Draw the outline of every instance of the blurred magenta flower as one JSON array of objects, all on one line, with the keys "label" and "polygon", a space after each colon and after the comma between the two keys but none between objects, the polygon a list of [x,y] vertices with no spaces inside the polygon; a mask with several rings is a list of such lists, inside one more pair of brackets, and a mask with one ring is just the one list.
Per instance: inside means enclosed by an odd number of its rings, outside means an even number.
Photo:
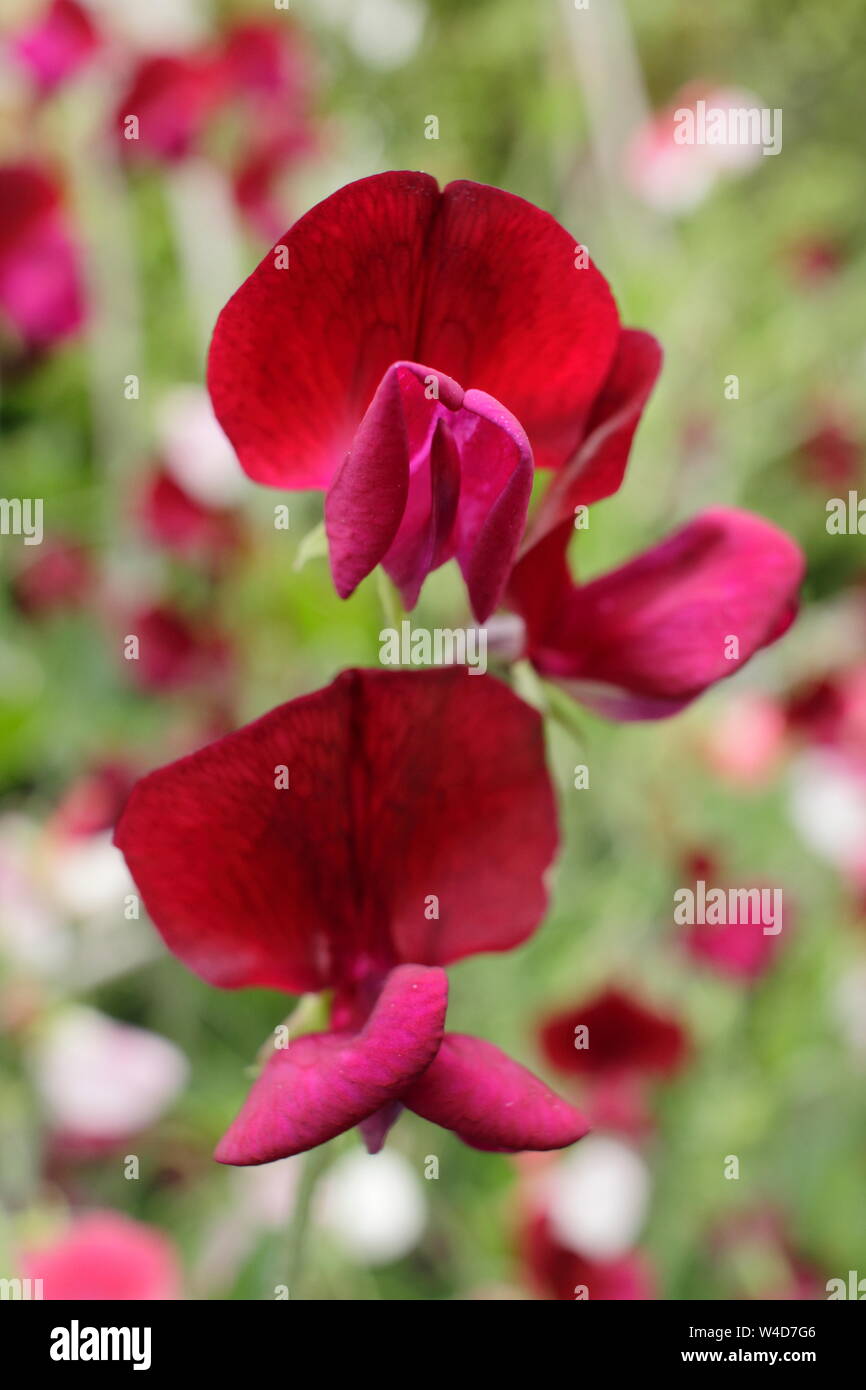
[{"label": "blurred magenta flower", "polygon": [[248,21],[231,25],[223,36],[220,56],[228,92],[241,111],[242,132],[231,179],[237,205],[264,239],[272,241],[280,234],[286,217],[273,193],[274,182],[282,171],[315,150],[318,138],[310,113],[314,61],[298,27],[286,23],[283,15],[278,22]]},{"label": "blurred magenta flower", "polygon": [[221,987],[262,986],[296,993],[332,989],[331,1032],[302,1035],[274,1052],[215,1154],[220,1161],[238,1164],[269,1162],[316,1146],[359,1124],[370,1151],[376,1151],[404,1105],[481,1149],[509,1151],[563,1147],[587,1130],[581,1115],[487,1041],[444,1032],[448,985],[443,966],[477,952],[511,950],[534,932],[546,907],[544,876],[556,849],[557,833],[552,789],[545,768],[539,716],[497,681],[453,668],[415,673],[348,671],[323,690],[283,705],[242,730],[144,779],[134,790],[115,834],[147,907],[169,948],[205,979]]},{"label": "blurred magenta flower", "polygon": [[[685,930],[677,927],[683,947],[695,962],[723,977],[743,983],[753,983],[766,973],[774,963],[783,939],[792,928],[794,915],[789,894],[783,894],[783,912],[778,933],[765,933],[761,920],[753,920],[751,911],[739,914],[729,921],[696,923]],[[710,854],[692,853],[684,862],[685,880],[702,879],[707,887],[727,889],[726,876],[716,857]],[[754,884],[736,885],[747,890],[760,886]]]},{"label": "blurred magenta flower", "polygon": [[27,68],[41,94],[48,95],[77,74],[101,46],[101,38],[91,13],[75,0],[51,0],[39,18],[11,41],[11,50],[17,61]]},{"label": "blurred magenta flower", "polygon": [[[484,619],[497,597],[523,528],[533,452],[537,466],[562,468],[574,452],[614,358],[621,330],[608,285],[567,231],[546,213],[508,192],[462,180],[442,190],[424,173],[390,172],[346,185],[300,219],[228,302],[218,321],[211,348],[208,380],[215,411],[251,478],[275,487],[331,490],[325,508],[337,588],[345,594],[381,559],[413,605],[425,574],[456,554],[463,569],[487,573],[486,592],[470,592],[478,618]],[[363,521],[350,532],[350,517],[363,504]]]},{"label": "blurred magenta flower", "polygon": [[62,190],[51,173],[38,164],[23,163],[0,165],[0,310],[28,348],[45,349],[78,330],[84,317],[84,304],[78,253],[69,233],[62,205]]},{"label": "blurred magenta flower", "polygon": [[24,1277],[43,1280],[43,1297],[47,1300],[103,1301],[118,1300],[174,1300],[181,1296],[180,1268],[173,1246],[161,1231],[113,1211],[103,1210],[74,1217],[67,1231],[56,1239],[25,1251],[21,1261]]},{"label": "blurred magenta flower", "polygon": [[[298,28],[280,19],[234,23],[212,44],[185,51],[154,53],[138,61],[114,113],[115,131],[126,158],[173,164],[192,156],[213,154],[217,163],[227,165],[236,202],[255,230],[272,240],[286,221],[272,190],[279,174],[316,148],[316,130],[310,114],[313,64]],[[137,129],[129,120],[137,118]]]},{"label": "blurred magenta flower", "polygon": [[165,692],[224,684],[231,676],[233,655],[227,639],[213,629],[209,622],[195,619],[166,603],[158,603],[126,615],[124,622],[124,634],[138,639],[138,657],[123,660],[123,667],[133,684],[146,691]]},{"label": "blurred magenta flower", "polygon": [[116,108],[115,121],[120,150],[131,161],[148,159],[172,164],[185,158],[197,148],[209,120],[219,104],[223,91],[222,73],[207,51],[152,54],[140,59]]},{"label": "blurred magenta flower", "polygon": [[85,605],[94,593],[96,579],[92,558],[87,549],[79,542],[58,535],[45,538],[32,558],[28,557],[11,578],[11,595],[17,607],[26,617],[35,620],[55,613],[78,609]]},{"label": "blurred magenta flower", "polygon": [[[774,963],[782,937],[764,934],[760,924],[742,921],[720,924],[702,924],[689,928],[684,937],[686,948],[695,960],[719,974],[742,982],[753,982],[762,976]],[[786,910],[785,926],[790,926],[790,912]]]},{"label": "blurred magenta flower", "polygon": [[810,481],[823,489],[839,489],[854,488],[866,479],[866,446],[851,421],[837,408],[826,406],[816,410],[805,437],[799,447],[804,473]]}]

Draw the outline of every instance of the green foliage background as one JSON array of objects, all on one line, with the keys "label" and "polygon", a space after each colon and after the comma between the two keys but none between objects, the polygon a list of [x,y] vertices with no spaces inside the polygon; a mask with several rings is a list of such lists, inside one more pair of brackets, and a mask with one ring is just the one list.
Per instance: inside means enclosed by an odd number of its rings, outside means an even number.
[{"label": "green foliage background", "polygon": [[[624,322],[648,328],[664,343],[667,363],[635,445],[622,493],[594,509],[574,559],[584,577],[615,565],[712,502],[748,506],[793,532],[810,557],[803,619],[783,643],[673,722],[615,727],[581,712],[549,726],[550,764],[561,794],[563,841],[550,917],[528,946],[507,956],[477,958],[453,969],[451,1020],[543,1071],[533,1032],[540,1017],[613,977],[681,1013],[695,1037],[692,1065],[656,1098],[657,1130],[645,1147],[655,1186],[645,1241],[667,1299],[731,1297],[762,1287],[758,1253],[736,1273],[714,1256],[710,1233],[738,1213],[771,1202],[785,1212],[794,1243],[827,1277],[866,1266],[866,1123],[862,1063],[846,1043],[832,1003],[840,980],[864,959],[864,937],[843,884],[796,840],[787,815],[785,768],[760,791],[738,792],[711,776],[699,748],[736,687],[782,693],[836,653],[839,603],[863,573],[862,539],[827,537],[823,493],[804,479],[798,452],[816,407],[829,401],[863,428],[864,309],[863,93],[866,88],[866,12],[858,0],[725,0],[715,6],[632,0],[622,8],[646,98],[657,108],[695,76],[747,89],[784,113],[784,150],[744,177],[727,179],[690,215],[666,220],[640,206],[598,152],[636,92],[622,89],[623,47],[589,94],[574,54],[584,16],[553,0],[427,0],[423,41],[406,64],[385,72],[360,61],[343,29],[309,0],[291,6],[317,57],[317,109],[328,133],[322,153],[286,180],[287,220],[349,178],[400,166],[499,184],[549,209],[586,244],[615,291]],[[202,305],[183,268],[167,177],[159,170],[122,175],[91,146],[106,92],[94,79],[63,94],[25,130],[3,106],[0,153],[48,151],[66,168],[76,217],[98,265],[102,302],[89,337],[2,383],[2,493],[44,497],[53,527],[81,538],[128,594],[155,582],[193,610],[205,600],[195,573],[148,550],[129,522],[129,496],[152,459],[155,408],[167,389],[203,379]],[[167,1229],[192,1265],[206,1227],[229,1202],[230,1178],[209,1156],[246,1090],[245,1068],[288,1005],[274,993],[212,991],[165,953],[145,964],[77,990],[74,979],[47,992],[46,1011],[73,997],[171,1037],[191,1058],[191,1082],[172,1112],[138,1142],[143,1180],[125,1183],[115,1156],[81,1166],[76,1187],[84,1205],[114,1206]],[[197,695],[151,698],[130,689],[103,629],[88,613],[27,623],[0,590],[0,783],[6,807],[44,818],[81,768],[111,753],[154,767],[177,752],[178,731],[195,723]],[[330,680],[344,666],[377,663],[381,609],[373,580],[348,604],[336,600],[324,559],[293,568],[299,542],[320,518],[320,498],[292,496],[289,535],[272,529],[273,495],[250,486],[243,502],[254,545],[214,603],[239,652],[238,723]],[[428,1187],[431,1223],[419,1250],[393,1266],[363,1270],[318,1236],[309,1247],[301,1297],[458,1299],[503,1283],[522,1287],[514,1237],[518,1217],[515,1168],[407,1115],[390,1138],[421,1170],[426,1153],[440,1156],[441,1179]],[[683,853],[707,845],[727,864],[732,882],[779,882],[798,908],[774,971],[748,990],[697,971],[677,947],[670,905]],[[2,1191],[10,1240],[52,1201],[50,1181],[39,1174],[44,1133],[16,1035],[2,1045]],[[221,1296],[267,1298],[287,1242],[266,1236]],[[820,287],[806,288],[791,275],[790,246],[811,235],[841,247],[841,269]],[[417,622],[460,622],[463,594],[454,576],[442,571],[426,585]],[[140,369],[142,401],[105,400],[106,363],[92,339],[102,332],[113,346],[116,377]],[[271,11],[251,2],[213,6],[213,22]],[[207,265],[223,229],[202,222],[197,246]],[[237,248],[245,275],[265,250],[249,237]],[[740,1182],[722,1180],[724,1155],[740,1156]],[[591,789],[573,790],[572,767],[590,764]],[[3,537],[1,559],[11,575],[21,556]],[[740,376],[740,400],[723,398],[728,373]],[[439,141],[424,140],[425,116],[439,116]],[[708,442],[700,452],[683,442],[697,424]],[[141,316],[133,327],[128,270]]]}]

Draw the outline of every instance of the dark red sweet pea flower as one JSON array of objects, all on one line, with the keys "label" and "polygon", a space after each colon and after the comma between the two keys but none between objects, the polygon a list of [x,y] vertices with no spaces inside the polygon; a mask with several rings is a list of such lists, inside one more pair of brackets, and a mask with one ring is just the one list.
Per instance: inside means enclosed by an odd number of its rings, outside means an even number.
[{"label": "dark red sweet pea flower", "polygon": [[14,38],[10,48],[17,61],[27,68],[41,94],[48,95],[77,74],[101,46],[101,38],[91,15],[77,0],[53,0],[36,22]]},{"label": "dark red sweet pea flower", "polygon": [[67,229],[60,186],[49,172],[32,162],[0,166],[0,314],[6,317],[27,346],[36,349],[45,348],[77,331],[83,319],[83,299],[78,255]]},{"label": "dark red sweet pea flower", "polygon": [[655,1298],[655,1283],[646,1258],[641,1252],[633,1251],[611,1258],[590,1258],[570,1248],[559,1239],[546,1213],[534,1213],[527,1222],[522,1234],[521,1249],[525,1266],[531,1285],[542,1298],[559,1301],[589,1300],[594,1301],[646,1301]]},{"label": "dark red sweet pea flower", "polygon": [[220,1162],[258,1164],[309,1149],[358,1124],[374,1152],[404,1105],[482,1149],[508,1151],[564,1147],[584,1135],[583,1118],[530,1073],[481,1039],[444,1033],[448,981],[443,967],[472,953],[512,949],[533,933],[546,907],[544,876],[557,844],[553,794],[545,768],[539,716],[497,681],[451,668],[417,673],[348,671],[323,691],[287,703],[234,734],[142,780],[133,792],[115,835],[152,917],[170,949],[205,979],[221,987],[264,986],[294,993],[332,990],[331,1032],[304,1035],[272,1055],[216,1153]]},{"label": "dark red sweet pea flower", "polygon": [[[689,1052],[686,1032],[674,1018],[663,1015],[620,988],[608,987],[582,1004],[557,1014],[543,1025],[540,1036],[543,1049],[551,1064],[564,1072],[588,1078],[634,1076],[670,1076],[682,1067]],[[588,1047],[576,1047],[577,1029],[586,1027]]]},{"label": "dark red sweet pea flower", "polygon": [[851,423],[839,411],[824,408],[811,423],[811,428],[799,447],[804,472],[810,481],[823,489],[834,488],[838,489],[855,488],[864,479],[864,460],[866,453],[863,442]]},{"label": "dark red sweet pea flower", "polygon": [[[422,173],[390,172],[343,187],[300,219],[228,302],[217,323],[209,360],[209,384],[215,411],[248,474],[261,483],[291,489],[338,487],[343,499],[328,505],[329,530],[336,533],[335,576],[349,588],[410,531],[415,538],[406,593],[415,592],[424,575],[486,531],[496,535],[497,570],[521,532],[525,515],[528,446],[538,467],[562,467],[572,456],[613,362],[621,329],[608,285],[566,231],[545,212],[502,190],[460,180],[443,189]],[[366,488],[365,524],[382,509],[388,518],[361,554],[344,555],[348,510],[359,503]],[[489,462],[486,490],[480,486],[482,449]],[[487,598],[476,617],[487,617]]]},{"label": "dark red sweet pea flower", "polygon": [[231,651],[225,639],[208,626],[195,621],[169,604],[158,603],[130,614],[125,618],[124,635],[138,638],[138,657],[124,658],[123,666],[131,681],[142,690],[153,692],[170,692],[206,685],[211,688],[228,677],[231,669]]}]

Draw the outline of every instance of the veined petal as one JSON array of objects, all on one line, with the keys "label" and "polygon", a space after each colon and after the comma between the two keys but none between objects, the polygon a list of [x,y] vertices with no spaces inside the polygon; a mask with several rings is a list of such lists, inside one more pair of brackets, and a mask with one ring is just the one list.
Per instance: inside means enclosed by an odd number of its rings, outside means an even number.
[{"label": "veined petal", "polygon": [[327,487],[332,481],[386,370],[401,360],[428,362],[455,380],[491,395],[522,423],[540,466],[561,466],[571,457],[583,436],[592,405],[609,372],[620,331],[616,306],[603,276],[578,251],[574,238],[548,214],[508,192],[463,180],[440,190],[433,179],[421,173],[389,172],[351,183],[317,205],[296,223],[233,296],[220,315],[211,346],[208,379],[216,413],[247,472],[259,482],[296,489]]}]

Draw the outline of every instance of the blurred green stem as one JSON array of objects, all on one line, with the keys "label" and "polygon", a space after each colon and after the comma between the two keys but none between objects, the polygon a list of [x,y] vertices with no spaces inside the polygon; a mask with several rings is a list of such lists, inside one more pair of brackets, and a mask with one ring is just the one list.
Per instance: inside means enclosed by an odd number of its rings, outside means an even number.
[{"label": "blurred green stem", "polygon": [[289,1244],[287,1282],[290,1298],[296,1298],[304,1260],[308,1229],[316,1185],[327,1164],[327,1145],[320,1145],[305,1156],[289,1231]]},{"label": "blurred green stem", "polygon": [[386,625],[398,629],[402,620],[406,615],[398,591],[382,567],[380,565],[376,570],[377,589]]}]

